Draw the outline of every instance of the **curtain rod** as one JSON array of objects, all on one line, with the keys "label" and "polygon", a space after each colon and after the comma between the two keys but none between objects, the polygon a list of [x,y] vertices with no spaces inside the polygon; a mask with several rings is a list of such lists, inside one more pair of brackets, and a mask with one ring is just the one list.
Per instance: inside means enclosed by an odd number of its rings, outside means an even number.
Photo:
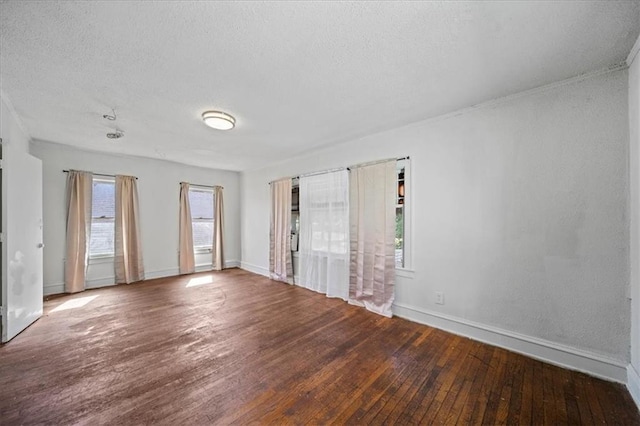
[{"label": "curtain rod", "polygon": [[[108,177],[112,177],[114,178],[117,176],[115,175],[110,174],[96,173],[90,172],[92,175]],[[67,173],[71,170],[63,170],[63,173]],[[137,181],[138,177],[133,176]]]},{"label": "curtain rod", "polygon": [[[291,179],[297,179],[301,177],[313,176],[337,171],[344,170],[344,169],[349,170],[352,168],[367,166],[384,162],[391,159],[386,159],[384,160],[379,160],[371,162],[350,166],[345,168],[345,167],[336,168],[323,171],[313,172],[299,175],[291,177]],[[403,157],[395,158],[395,161],[409,160],[411,156],[407,156]],[[274,180],[268,183],[270,185]]]},{"label": "curtain rod", "polygon": [[217,185],[219,186],[204,185],[192,183],[186,182],[180,182],[182,185],[182,183],[186,183],[190,185],[190,186],[199,187],[212,188],[219,187],[223,189],[224,189],[224,187]]},{"label": "curtain rod", "polygon": [[325,174],[339,171],[347,169],[348,171],[348,168],[344,167],[339,167],[341,168],[336,168],[323,171],[312,172],[303,174],[293,177],[293,179],[303,177],[315,176],[316,175]]},{"label": "curtain rod", "polygon": [[[347,170],[352,170],[350,169],[355,168],[373,165],[381,163],[388,161],[390,161],[393,159],[385,159],[381,160],[378,160],[370,162],[364,163],[359,164],[347,167]],[[404,157],[400,157],[395,159],[395,161],[399,161],[406,160],[410,159],[409,155]]]}]

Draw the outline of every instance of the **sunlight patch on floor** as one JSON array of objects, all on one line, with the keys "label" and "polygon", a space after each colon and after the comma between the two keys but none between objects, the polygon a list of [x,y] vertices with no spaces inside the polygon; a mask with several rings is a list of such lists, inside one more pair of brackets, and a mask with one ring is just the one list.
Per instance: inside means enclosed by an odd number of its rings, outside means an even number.
[{"label": "sunlight patch on floor", "polygon": [[99,296],[95,295],[93,296],[88,296],[69,300],[63,303],[50,311],[50,313],[82,307],[84,306]]},{"label": "sunlight patch on floor", "polygon": [[185,288],[198,286],[212,283],[213,281],[213,277],[212,275],[208,275],[206,276],[198,277],[190,279]]}]

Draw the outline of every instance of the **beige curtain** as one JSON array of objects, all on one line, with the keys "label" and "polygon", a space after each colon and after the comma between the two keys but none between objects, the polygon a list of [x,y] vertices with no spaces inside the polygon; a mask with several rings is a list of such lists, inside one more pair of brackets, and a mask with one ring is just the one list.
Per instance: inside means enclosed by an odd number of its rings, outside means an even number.
[{"label": "beige curtain", "polygon": [[397,185],[396,178],[396,160],[390,160],[384,162],[367,166],[352,168],[350,175],[350,273],[349,293],[350,302],[358,305],[365,306],[368,310],[388,317],[392,316],[392,304],[394,300],[395,260],[395,205]]},{"label": "beige curtain", "polygon": [[291,232],[291,206],[292,184],[291,179],[283,179],[271,183],[271,213],[270,236],[270,275],[271,279],[292,283],[293,279],[293,273],[290,236]]},{"label": "beige curtain", "polygon": [[219,186],[214,186],[214,226],[212,250],[212,259],[213,269],[219,271],[224,268],[224,258],[223,254],[224,238],[223,205],[223,187]]},{"label": "beige curtain", "polygon": [[193,236],[191,212],[189,200],[189,184],[185,182],[180,182],[180,200],[179,223],[179,274],[189,274],[195,272],[195,258],[193,244]]},{"label": "beige curtain", "polygon": [[67,207],[66,248],[65,277],[65,292],[72,293],[83,291],[85,287],[86,272],[88,260],[91,227],[92,191],[92,173],[70,170],[67,177]]},{"label": "beige curtain", "polygon": [[115,180],[116,186],[116,199],[115,205],[116,209],[115,226],[115,269],[116,283],[129,283],[144,280],[144,271],[139,223],[139,209],[136,177],[117,175]]}]

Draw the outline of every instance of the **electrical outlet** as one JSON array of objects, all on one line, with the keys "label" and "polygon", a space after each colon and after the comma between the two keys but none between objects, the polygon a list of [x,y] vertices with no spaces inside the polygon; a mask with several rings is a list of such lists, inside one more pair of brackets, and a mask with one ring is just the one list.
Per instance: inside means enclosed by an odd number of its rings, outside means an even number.
[{"label": "electrical outlet", "polygon": [[444,293],[442,292],[437,292],[435,293],[436,299],[436,304],[444,305]]}]

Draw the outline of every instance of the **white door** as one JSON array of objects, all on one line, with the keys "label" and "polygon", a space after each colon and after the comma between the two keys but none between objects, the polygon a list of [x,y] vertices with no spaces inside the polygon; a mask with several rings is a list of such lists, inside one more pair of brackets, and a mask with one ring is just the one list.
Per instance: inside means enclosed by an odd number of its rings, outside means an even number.
[{"label": "white door", "polygon": [[2,245],[2,303],[4,310],[2,317],[2,343],[10,340],[40,317],[43,311],[43,296],[42,191],[42,164],[40,160],[26,153],[13,149],[9,143],[4,143],[2,149],[2,210],[3,233],[4,241]]}]

